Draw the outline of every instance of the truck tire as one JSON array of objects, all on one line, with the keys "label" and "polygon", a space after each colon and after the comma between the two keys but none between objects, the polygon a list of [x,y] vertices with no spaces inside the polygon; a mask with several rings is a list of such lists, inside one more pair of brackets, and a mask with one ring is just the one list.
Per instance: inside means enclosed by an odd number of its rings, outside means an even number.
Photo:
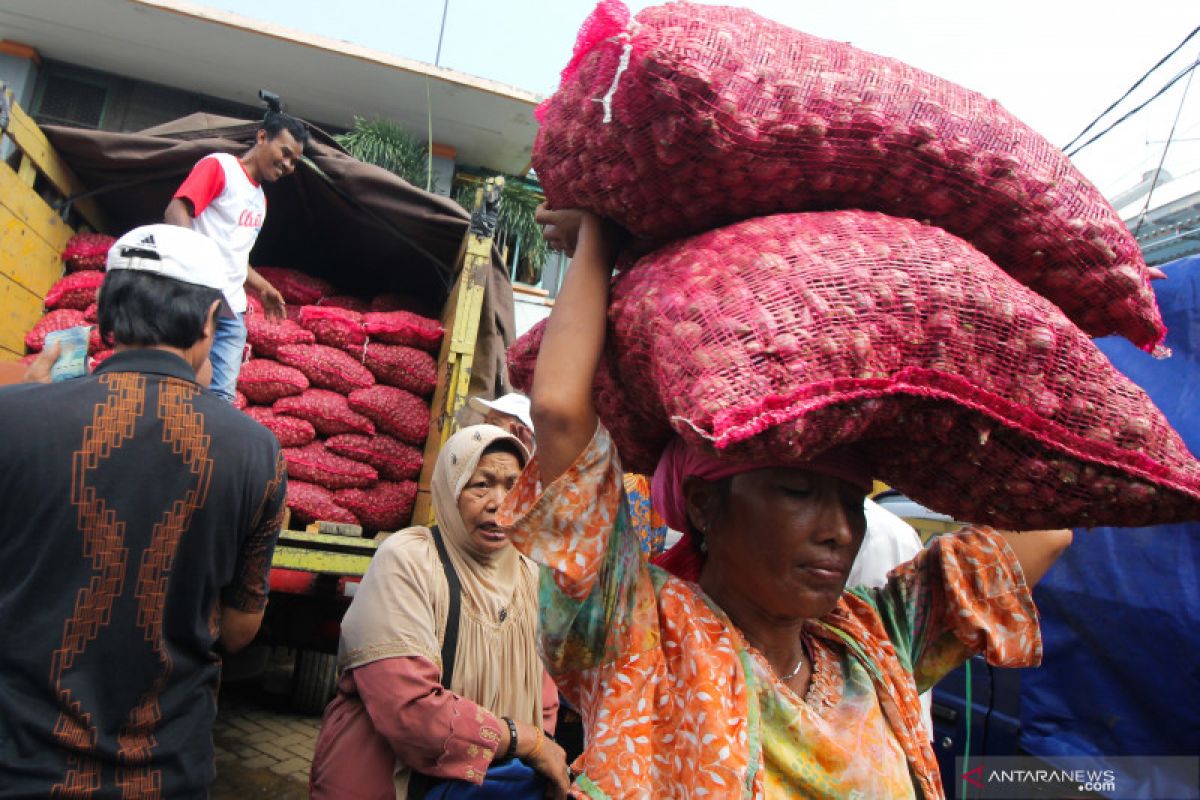
[{"label": "truck tire", "polygon": [[319,715],[334,695],[336,687],[336,657],[331,654],[308,650],[298,650],[295,661],[290,697],[290,708],[297,713]]}]

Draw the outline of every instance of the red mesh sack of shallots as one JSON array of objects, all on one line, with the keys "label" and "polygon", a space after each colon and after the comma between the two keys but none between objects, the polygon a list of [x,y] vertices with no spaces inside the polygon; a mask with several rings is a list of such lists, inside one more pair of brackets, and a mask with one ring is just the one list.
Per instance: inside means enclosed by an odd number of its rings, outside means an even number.
[{"label": "red mesh sack of shallots", "polygon": [[[962,520],[1018,529],[1105,525],[1142,526],[1200,517],[1200,465],[1145,393],[1116,370],[1098,348],[1050,302],[1017,283],[964,241],[933,227],[865,211],[773,216],[747,221],[662,248],[616,279],[608,318],[618,379],[632,402],[647,394],[663,409],[655,420],[651,403],[627,404],[613,433],[651,437],[668,421],[678,436],[733,458],[798,464],[841,446],[852,445],[873,464],[875,475],[921,503]],[[655,463],[627,463],[633,471],[652,471]]]},{"label": "red mesh sack of shallots", "polygon": [[364,528],[379,531],[395,531],[407,525],[411,518],[418,487],[417,483],[411,481],[401,482],[380,481],[375,486],[363,489],[354,488],[340,490],[334,493],[335,501],[355,514]]},{"label": "red mesh sack of shallots", "polygon": [[426,440],[429,430],[430,412],[425,402],[409,392],[390,386],[376,385],[369,388],[356,390],[347,397],[350,408],[373,421],[379,430],[409,444],[420,445]]},{"label": "red mesh sack of shallots", "polygon": [[281,398],[271,405],[275,413],[294,417],[309,421],[320,435],[329,436],[346,433],[374,434],[376,430],[371,420],[351,409],[345,396],[333,391],[310,388],[298,396]]},{"label": "red mesh sack of shallots", "polygon": [[369,312],[363,315],[364,329],[371,338],[385,343],[410,346],[430,351],[436,351],[441,341],[444,332],[441,325],[438,321],[406,311],[399,310],[387,312]]},{"label": "red mesh sack of shallots", "polygon": [[421,450],[385,434],[378,433],[372,436],[357,434],[343,434],[329,437],[324,443],[327,449],[333,453],[365,463],[375,468],[382,479],[394,481],[403,481],[415,478],[419,475],[423,462],[423,454]]},{"label": "red mesh sack of shallots", "polygon": [[[655,395],[633,397],[629,389],[623,389],[614,377],[618,374],[611,346],[604,351],[593,381],[593,400],[598,414],[609,429],[619,446],[622,463],[627,466],[634,464],[648,467],[651,475],[665,444],[674,434]],[[533,372],[547,322],[543,319],[510,345],[506,353],[510,379],[513,385],[528,394],[532,388]],[[650,410],[634,413],[635,404],[651,406]]]},{"label": "red mesh sack of shallots", "polygon": [[309,388],[309,382],[303,373],[299,370],[268,359],[252,359],[241,366],[236,386],[253,404],[268,405],[281,398],[298,395]]},{"label": "red mesh sack of shallots", "polygon": [[98,290],[103,282],[105,273],[88,270],[68,274],[55,283],[48,291],[45,298],[46,309],[75,309],[83,311],[96,302]]},{"label": "red mesh sack of shallots", "polygon": [[[56,309],[44,315],[26,335],[24,341],[27,349],[31,352],[39,352],[43,349],[46,335],[50,332],[87,324],[83,312],[75,309]],[[91,347],[88,352],[92,352]]]},{"label": "red mesh sack of shallots", "polygon": [[244,320],[247,331],[247,340],[256,355],[262,357],[274,358],[281,346],[295,344],[314,344],[316,340],[315,335],[290,319],[270,320],[260,313],[245,315]]},{"label": "red mesh sack of shallots", "polygon": [[98,303],[93,302],[84,309],[84,318],[87,323],[98,323]]},{"label": "red mesh sack of shallots", "polygon": [[419,396],[430,396],[436,387],[438,375],[436,361],[431,353],[402,345],[392,345],[370,342],[365,347],[359,347],[362,363],[375,377],[377,382],[407,390]]},{"label": "red mesh sack of shallots", "polygon": [[361,348],[368,338],[362,326],[362,315],[358,312],[342,308],[321,306],[305,306],[301,308],[299,322],[301,326],[313,333],[319,343],[342,349]]},{"label": "red mesh sack of shallots", "polygon": [[592,19],[557,92],[541,107],[532,161],[551,207],[584,207],[617,221],[635,234],[662,242],[747,218],[780,212],[863,209],[928,221],[967,240],[1020,281],[1059,305],[1073,321],[1094,337],[1117,332],[1149,351],[1166,335],[1138,246],[1114,209],[1058,148],[990,99],[898,61],[797,31],[739,8],[676,2],[644,9],[631,23],[607,1]]},{"label": "red mesh sack of shallots", "polygon": [[[249,401],[243,393],[235,389],[234,399],[232,404],[236,409],[244,411],[249,407]],[[102,361],[101,357],[102,353],[98,353],[93,358],[92,364],[94,369],[95,365]],[[111,353],[111,351],[102,351],[105,353]]]},{"label": "red mesh sack of shallots", "polygon": [[314,344],[310,345],[287,345],[279,347],[276,352],[278,362],[300,369],[313,385],[347,394],[355,390],[372,386],[375,382],[374,376],[363,365],[343,351],[326,345]]},{"label": "red mesh sack of shallots", "polygon": [[364,299],[348,295],[335,295],[322,298],[319,302],[321,307],[332,308],[342,308],[354,311],[361,314],[372,310],[371,303]]},{"label": "red mesh sack of shallots", "polygon": [[308,305],[316,304],[324,296],[334,294],[334,288],[330,283],[320,278],[292,269],[280,267],[255,267],[256,271],[280,292],[287,304]]},{"label": "red mesh sack of shallots", "polygon": [[336,503],[332,492],[321,486],[289,477],[287,492],[287,504],[292,512],[293,521],[301,525],[317,521],[324,521],[353,524],[358,524],[357,518],[350,512]]},{"label": "red mesh sack of shallots", "polygon": [[277,415],[269,408],[255,406],[244,409],[246,414],[265,427],[275,435],[282,447],[301,447],[310,443],[315,439],[316,433],[311,423],[305,420],[284,415]]},{"label": "red mesh sack of shallots", "polygon": [[95,270],[102,271],[106,268],[108,251],[115,242],[115,238],[102,234],[85,232],[74,235],[68,241],[62,253],[62,258],[69,272],[88,270]]},{"label": "red mesh sack of shallots", "polygon": [[360,488],[374,484],[379,479],[375,469],[360,462],[338,456],[330,452],[319,442],[313,442],[302,447],[284,447],[283,451],[287,464],[289,476],[334,490],[346,488]]}]

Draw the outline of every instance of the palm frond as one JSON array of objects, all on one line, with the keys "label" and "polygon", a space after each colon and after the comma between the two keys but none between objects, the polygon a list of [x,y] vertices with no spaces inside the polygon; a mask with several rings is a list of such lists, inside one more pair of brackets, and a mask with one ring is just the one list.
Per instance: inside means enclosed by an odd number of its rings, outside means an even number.
[{"label": "palm frond", "polygon": [[375,165],[392,172],[413,185],[424,188],[429,180],[429,156],[427,146],[398,124],[389,120],[356,118],[354,128],[350,131],[335,137],[339,144],[358,160]]},{"label": "palm frond", "polygon": [[[514,178],[508,178],[502,191],[499,216],[497,222],[496,238],[499,245],[513,247],[518,240],[521,248],[520,255],[526,268],[518,270],[518,279],[533,284],[540,282],[542,270],[549,254],[539,226],[534,219],[536,209],[543,199],[541,195]],[[453,199],[469,212],[473,208],[476,185],[464,182],[456,190]]]}]

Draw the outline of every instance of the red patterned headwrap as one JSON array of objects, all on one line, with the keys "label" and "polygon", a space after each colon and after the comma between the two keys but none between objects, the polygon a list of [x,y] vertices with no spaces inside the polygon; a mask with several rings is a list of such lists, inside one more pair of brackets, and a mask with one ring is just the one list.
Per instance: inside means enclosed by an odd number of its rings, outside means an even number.
[{"label": "red patterned headwrap", "polygon": [[672,529],[682,532],[683,536],[671,549],[654,558],[653,563],[686,580],[697,581],[703,562],[692,541],[693,533],[687,516],[684,483],[692,477],[712,482],[753,470],[772,468],[802,469],[834,476],[869,491],[872,485],[870,468],[865,461],[846,451],[824,455],[803,464],[751,463],[730,461],[689,446],[677,437],[664,449],[652,480],[652,506]]}]

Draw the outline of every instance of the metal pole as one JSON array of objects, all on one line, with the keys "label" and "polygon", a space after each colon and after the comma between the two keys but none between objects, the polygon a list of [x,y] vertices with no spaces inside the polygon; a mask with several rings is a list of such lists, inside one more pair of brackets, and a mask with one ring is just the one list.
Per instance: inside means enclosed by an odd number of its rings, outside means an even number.
[{"label": "metal pole", "polygon": [[435,57],[435,66],[440,66],[440,58],[448,10],[449,0],[444,0],[444,5],[441,25]]}]

